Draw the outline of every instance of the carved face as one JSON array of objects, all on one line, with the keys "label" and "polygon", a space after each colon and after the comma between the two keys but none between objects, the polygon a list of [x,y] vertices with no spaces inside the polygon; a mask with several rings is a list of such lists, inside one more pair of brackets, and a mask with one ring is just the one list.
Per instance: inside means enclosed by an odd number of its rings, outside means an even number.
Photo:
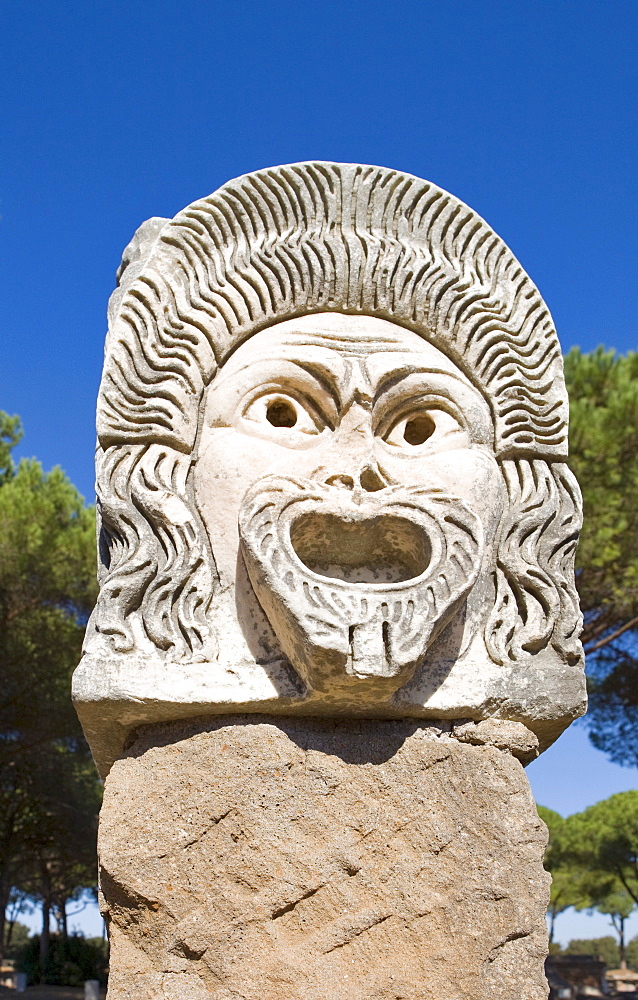
[{"label": "carved face", "polygon": [[311,688],[336,698],[362,684],[386,697],[407,681],[437,635],[457,615],[486,569],[491,542],[503,508],[503,480],[493,454],[493,423],[486,402],[461,371],[442,353],[413,332],[378,318],[325,313],[279,323],[253,336],[234,352],[209,387],[195,473],[195,497],[213,548],[222,589],[234,588],[240,548],[254,589],[286,656]]},{"label": "carved face", "polygon": [[[125,252],[109,307],[109,329],[97,413],[100,595],[89,625],[75,692],[95,754],[121,747],[125,733],[138,724],[197,713],[228,711],[444,719],[504,718],[527,722],[546,746],[584,707],[580,610],[572,566],[581,517],[581,495],[566,462],[568,409],[559,343],[543,298],[503,242],[469,207],[425,179],[370,165],[310,162],[280,166],[238,177],[170,219],[153,218],[142,225]],[[356,318],[338,313],[357,304]],[[305,311],[304,319],[276,321]]]}]

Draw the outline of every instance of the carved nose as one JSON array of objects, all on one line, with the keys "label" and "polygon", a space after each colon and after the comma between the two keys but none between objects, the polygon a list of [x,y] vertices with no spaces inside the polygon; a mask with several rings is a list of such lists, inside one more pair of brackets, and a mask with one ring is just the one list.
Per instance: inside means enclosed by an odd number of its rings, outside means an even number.
[{"label": "carved nose", "polygon": [[367,465],[360,470],[358,478],[361,488],[367,492],[375,492],[384,488],[388,485],[376,463]]},{"label": "carved nose", "polygon": [[338,474],[330,476],[326,479],[326,484],[330,486],[351,490],[354,490],[354,481],[352,477],[348,475]]},{"label": "carved nose", "polygon": [[327,485],[352,491],[360,489],[366,492],[375,492],[385,488],[388,485],[376,463],[367,463],[358,470],[354,475],[344,474],[337,474],[329,476],[325,481]]}]

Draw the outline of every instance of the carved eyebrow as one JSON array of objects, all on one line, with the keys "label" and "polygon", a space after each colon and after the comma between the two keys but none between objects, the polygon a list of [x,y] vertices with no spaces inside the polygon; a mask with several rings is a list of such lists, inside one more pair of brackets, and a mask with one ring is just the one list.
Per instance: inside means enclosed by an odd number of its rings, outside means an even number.
[{"label": "carved eyebrow", "polygon": [[383,374],[379,381],[375,390],[374,400],[375,404],[381,396],[395,385],[408,376],[421,374],[451,377],[458,381],[465,388],[474,389],[460,374],[444,369],[433,368],[429,366],[425,366],[421,367],[412,365],[406,365]]},{"label": "carved eyebrow", "polygon": [[[341,404],[341,394],[339,390],[339,377],[334,375],[329,366],[317,361],[303,361],[298,358],[284,357],[285,362],[298,368],[310,375],[329,395],[338,409]],[[271,358],[259,356],[248,360],[233,375],[246,371],[255,365],[275,360]]]},{"label": "carved eyebrow", "polygon": [[306,372],[318,382],[331,397],[338,410],[340,408],[342,401],[339,385],[339,378],[332,371],[329,366],[321,364],[320,362],[295,360],[291,362]]}]

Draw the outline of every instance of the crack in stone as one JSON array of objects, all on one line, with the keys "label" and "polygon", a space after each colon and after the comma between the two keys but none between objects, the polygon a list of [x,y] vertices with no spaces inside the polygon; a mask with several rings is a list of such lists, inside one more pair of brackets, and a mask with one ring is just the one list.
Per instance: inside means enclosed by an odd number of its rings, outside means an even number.
[{"label": "crack in stone", "polygon": [[316,888],[308,891],[300,897],[292,902],[285,905],[272,913],[271,918],[273,921],[289,912],[293,911],[295,907],[305,900],[311,898],[323,888],[327,884],[325,883]]},{"label": "crack in stone", "polygon": [[508,943],[528,937],[530,933],[529,929],[524,931],[514,931],[507,935],[505,938],[492,948],[487,958],[487,963],[490,964],[498,958],[500,952]]},{"label": "crack in stone", "polygon": [[341,941],[323,951],[322,954],[328,954],[351,943],[356,938],[375,927],[388,920],[394,914],[387,914],[358,929],[352,931],[346,940]]},{"label": "crack in stone", "polygon": [[177,956],[181,956],[190,961],[199,961],[208,950],[208,946],[198,947],[193,947],[189,945],[184,941],[180,939],[173,947],[169,949],[169,952]]},{"label": "crack in stone", "polygon": [[227,811],[217,818],[212,820],[211,825],[206,827],[203,831],[192,839],[180,846],[180,850],[185,850],[198,843],[208,834],[213,827],[217,825],[233,811],[231,807]]}]

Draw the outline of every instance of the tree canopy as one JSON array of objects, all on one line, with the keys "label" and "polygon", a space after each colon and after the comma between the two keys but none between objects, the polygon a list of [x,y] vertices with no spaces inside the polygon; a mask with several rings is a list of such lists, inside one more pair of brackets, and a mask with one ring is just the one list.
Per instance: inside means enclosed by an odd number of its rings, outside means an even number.
[{"label": "tree canopy", "polygon": [[[616,969],[620,967],[621,960],[618,942],[612,935],[589,939],[571,939],[566,947],[562,948],[555,946],[552,950],[554,954],[575,955],[590,955],[599,957],[606,964],[608,969]],[[628,967],[634,970],[638,969],[638,936],[628,942],[625,949],[626,963]]]},{"label": "tree canopy", "polygon": [[569,463],[582,488],[584,508],[584,524],[577,555],[576,580],[584,617],[583,641],[587,658],[590,707],[586,719],[592,742],[618,763],[638,766],[638,353],[619,354],[600,348],[588,354],[573,348],[565,357],[565,370],[571,410]]},{"label": "tree canopy", "polygon": [[16,466],[10,454],[21,435],[19,419],[0,413],[0,665],[3,683],[0,693],[0,949],[4,942],[4,910],[12,892],[20,891],[42,902],[45,951],[50,909],[63,910],[67,899],[95,881],[95,834],[100,792],[97,777],[70,698],[70,676],[79,659],[84,628],[96,596],[94,513],[58,467],[46,474],[37,461],[24,459]]},{"label": "tree canopy", "polygon": [[638,905],[638,790],[615,794],[575,815],[565,818],[539,805],[538,813],[548,826],[549,840],[545,856],[545,866],[552,875],[553,881],[548,912],[550,919],[550,942],[553,937],[554,923],[557,916],[571,905],[579,910],[593,909],[608,916],[617,934],[620,960],[625,960],[625,922]]},{"label": "tree canopy", "polygon": [[591,806],[570,819],[573,841],[572,855],[577,862],[585,866],[591,871],[608,877],[608,891],[632,899],[634,907],[638,905],[638,791],[628,791],[613,795],[604,801]]},{"label": "tree canopy", "polygon": [[12,455],[12,449],[20,442],[23,433],[20,419],[17,415],[11,416],[3,411],[0,411],[0,485],[12,476],[15,470]]},{"label": "tree canopy", "polygon": [[553,875],[548,906],[549,926],[549,939],[551,944],[554,938],[556,917],[569,908],[578,905],[584,897],[583,889],[580,885],[583,873],[581,867],[574,863],[571,850],[571,842],[569,821],[563,818],[559,813],[542,806],[538,806],[538,813],[548,828],[549,838],[544,860],[545,868]]}]

